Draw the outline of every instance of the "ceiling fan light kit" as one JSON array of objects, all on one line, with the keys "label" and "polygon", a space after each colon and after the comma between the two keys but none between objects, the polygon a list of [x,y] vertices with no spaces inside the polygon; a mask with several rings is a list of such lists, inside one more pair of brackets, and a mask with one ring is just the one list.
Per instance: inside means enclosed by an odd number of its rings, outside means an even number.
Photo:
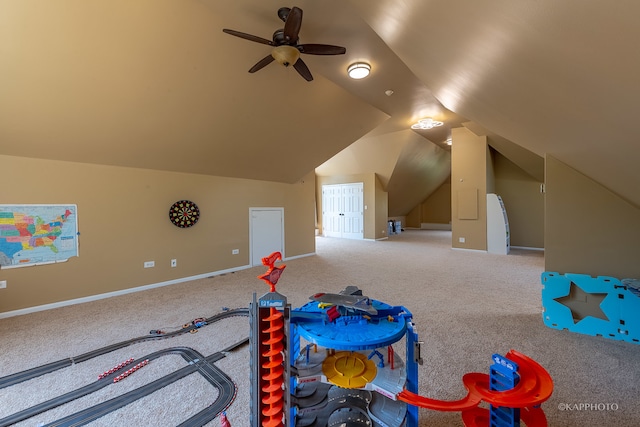
[{"label": "ceiling fan light kit", "polygon": [[296,48],[292,46],[286,45],[281,45],[273,48],[271,55],[277,62],[286,67],[295,64],[298,60],[300,56],[300,51]]},{"label": "ceiling fan light kit", "polygon": [[313,77],[307,66],[299,54],[325,55],[338,55],[346,53],[346,48],[339,46],[320,44],[299,44],[299,33],[302,22],[303,11],[297,7],[290,8],[286,7],[278,9],[277,15],[285,24],[283,29],[279,29],[274,32],[271,40],[257,36],[229,29],[222,29],[223,32],[234,36],[258,43],[268,45],[273,47],[271,54],[258,61],[248,72],[254,73],[266,66],[275,60],[286,67],[293,65],[294,69],[307,81],[312,81]]},{"label": "ceiling fan light kit", "polygon": [[370,64],[363,62],[356,62],[349,66],[347,71],[349,76],[353,79],[361,79],[367,77],[370,73],[371,68]]}]

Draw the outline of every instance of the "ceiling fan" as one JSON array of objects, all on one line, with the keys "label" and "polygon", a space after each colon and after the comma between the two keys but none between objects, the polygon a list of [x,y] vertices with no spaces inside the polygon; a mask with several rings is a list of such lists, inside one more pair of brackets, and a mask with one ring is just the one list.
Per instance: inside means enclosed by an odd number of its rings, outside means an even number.
[{"label": "ceiling fan", "polygon": [[277,13],[279,18],[285,23],[284,28],[276,30],[273,35],[271,40],[245,33],[229,29],[222,29],[225,33],[255,42],[268,45],[273,47],[271,54],[257,62],[248,72],[253,74],[275,60],[286,67],[293,65],[294,69],[307,81],[312,81],[313,77],[309,69],[300,56],[300,54],[327,55],[338,55],[347,53],[345,47],[321,44],[299,44],[299,32],[301,27],[303,12],[300,8],[294,6],[293,8],[281,7]]}]

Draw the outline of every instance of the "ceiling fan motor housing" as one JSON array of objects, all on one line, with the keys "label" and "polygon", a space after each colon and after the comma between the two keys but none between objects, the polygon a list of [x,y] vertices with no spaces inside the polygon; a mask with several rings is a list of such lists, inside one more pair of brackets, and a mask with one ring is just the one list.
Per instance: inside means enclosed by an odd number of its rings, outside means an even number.
[{"label": "ceiling fan motor housing", "polygon": [[273,34],[272,38],[274,45],[279,46],[279,45],[288,44],[288,40],[286,38],[284,34],[284,29],[277,29]]}]

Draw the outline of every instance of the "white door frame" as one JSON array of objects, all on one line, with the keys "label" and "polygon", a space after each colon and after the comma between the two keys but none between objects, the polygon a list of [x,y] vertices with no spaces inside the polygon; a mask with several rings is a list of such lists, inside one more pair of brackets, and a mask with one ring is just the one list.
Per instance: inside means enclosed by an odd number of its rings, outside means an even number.
[{"label": "white door frame", "polygon": [[284,242],[285,244],[284,219],[284,207],[249,207],[249,260],[250,266],[255,266],[262,265],[262,258],[271,254],[266,253],[260,256],[254,255],[254,240],[255,236],[254,225],[254,213],[262,211],[276,211],[280,213],[281,223],[280,241],[279,248],[273,249],[281,252],[283,260],[285,256],[285,249]]}]

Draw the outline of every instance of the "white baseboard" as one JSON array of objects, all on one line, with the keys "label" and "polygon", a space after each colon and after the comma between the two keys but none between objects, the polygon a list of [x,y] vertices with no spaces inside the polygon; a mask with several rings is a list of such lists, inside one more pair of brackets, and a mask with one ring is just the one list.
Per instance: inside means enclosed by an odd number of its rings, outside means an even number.
[{"label": "white baseboard", "polygon": [[[17,310],[0,313],[0,319],[27,314],[78,304],[109,298],[171,285],[184,282],[206,278],[234,272],[252,268],[250,265],[243,266],[207,273],[192,276],[136,287],[74,299]],[[290,260],[315,255],[315,252],[311,253],[284,258]]]},{"label": "white baseboard", "polygon": [[452,226],[449,222],[449,224],[439,223],[421,223],[420,229],[439,230],[447,230],[451,231],[452,230]]},{"label": "white baseboard", "polygon": [[534,247],[515,246],[509,246],[513,249],[531,250],[534,251],[544,251],[544,248]]},{"label": "white baseboard", "polygon": [[488,251],[486,250],[474,249],[466,248],[452,247],[451,249],[453,250],[462,251],[479,252],[484,253],[488,253]]},{"label": "white baseboard", "polygon": [[293,260],[296,259],[311,256],[316,255],[315,251],[311,253],[303,254],[284,258],[283,261]]},{"label": "white baseboard", "polygon": [[252,266],[246,265],[228,269],[192,276],[131,288],[95,295],[69,300],[11,311],[0,313],[0,319],[43,311],[87,302],[95,301],[108,298],[132,293],[189,281],[235,272],[250,268]]}]

